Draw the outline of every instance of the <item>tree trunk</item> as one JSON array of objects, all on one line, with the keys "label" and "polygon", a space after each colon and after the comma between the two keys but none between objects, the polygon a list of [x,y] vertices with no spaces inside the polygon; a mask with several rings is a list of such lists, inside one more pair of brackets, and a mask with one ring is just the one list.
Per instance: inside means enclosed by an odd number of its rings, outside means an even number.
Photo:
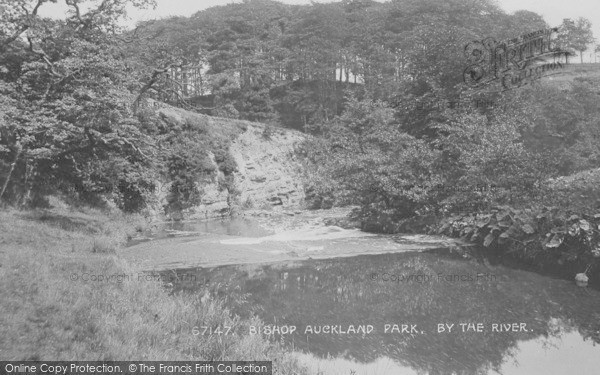
[{"label": "tree trunk", "polygon": [[27,164],[27,160],[25,160],[25,176],[24,183],[25,191],[21,196],[19,199],[19,206],[21,207],[25,206],[25,205],[30,199],[32,187],[31,181],[34,174],[34,170],[33,166],[28,163]]},{"label": "tree trunk", "polygon": [[6,178],[0,191],[0,202],[2,198],[10,180],[16,164],[20,155],[22,151],[22,147],[20,143],[20,142],[17,141],[16,146],[16,151],[14,159],[11,165],[8,173]]}]

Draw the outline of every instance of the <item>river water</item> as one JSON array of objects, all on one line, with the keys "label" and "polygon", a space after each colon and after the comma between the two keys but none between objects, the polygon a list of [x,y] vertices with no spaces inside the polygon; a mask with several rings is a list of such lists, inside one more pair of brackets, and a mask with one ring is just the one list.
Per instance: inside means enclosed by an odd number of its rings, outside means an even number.
[{"label": "river water", "polygon": [[[555,279],[524,271],[468,261],[444,251],[424,251],[405,251],[329,259],[286,260],[258,263],[175,269],[181,281],[173,285],[173,292],[200,293],[212,297],[225,297],[229,308],[242,317],[259,316],[265,325],[248,329],[280,342],[316,374],[484,374],[525,375],[600,374],[600,291],[578,287],[571,281]],[[210,224],[207,230],[221,243],[230,246],[252,243],[256,246],[302,243],[316,227],[298,237],[298,230],[288,237],[281,233],[262,232],[251,224],[246,227],[223,222]],[[328,247],[328,242],[365,247],[372,241],[379,246],[382,236],[362,237],[336,229],[337,237],[319,237],[319,246]]]}]

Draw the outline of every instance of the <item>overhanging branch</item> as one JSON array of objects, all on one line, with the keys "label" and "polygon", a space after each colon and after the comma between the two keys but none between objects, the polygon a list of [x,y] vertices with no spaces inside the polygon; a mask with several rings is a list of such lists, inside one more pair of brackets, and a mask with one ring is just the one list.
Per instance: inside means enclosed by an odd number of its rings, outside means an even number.
[{"label": "overhanging branch", "polygon": [[17,39],[26,31],[32,26],[33,20],[37,15],[39,9],[42,4],[49,0],[38,0],[31,14],[28,11],[26,7],[22,6],[22,8],[25,12],[26,17],[27,19],[26,23],[22,26],[9,37],[0,43],[0,50],[4,49],[9,44],[13,42]]}]

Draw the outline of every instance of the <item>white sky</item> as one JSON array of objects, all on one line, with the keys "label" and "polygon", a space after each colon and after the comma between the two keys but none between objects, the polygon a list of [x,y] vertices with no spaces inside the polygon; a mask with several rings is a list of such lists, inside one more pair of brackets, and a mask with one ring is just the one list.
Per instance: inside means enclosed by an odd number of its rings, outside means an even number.
[{"label": "white sky", "polygon": [[[584,17],[592,21],[593,31],[598,43],[600,43],[600,0],[496,0],[500,7],[509,13],[519,10],[529,10],[542,15],[550,26],[558,26],[564,18],[573,18]],[[134,25],[137,21],[174,16],[189,16],[200,10],[219,5],[224,5],[236,2],[241,2],[241,0],[157,0],[158,7],[154,10],[141,10],[133,9],[129,14],[131,18],[130,25]],[[59,0],[59,4],[46,4],[41,10],[41,14],[61,18],[65,12],[64,1]],[[290,4],[310,4],[311,0],[279,0],[280,2]],[[331,0],[313,0],[317,2],[331,2]]]}]

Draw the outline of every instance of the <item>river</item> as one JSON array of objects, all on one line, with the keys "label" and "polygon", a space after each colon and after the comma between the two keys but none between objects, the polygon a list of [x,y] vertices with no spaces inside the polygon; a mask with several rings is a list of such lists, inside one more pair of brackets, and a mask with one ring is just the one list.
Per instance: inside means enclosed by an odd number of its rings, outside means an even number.
[{"label": "river", "polygon": [[266,220],[178,224],[178,229],[165,229],[174,236],[138,244],[128,249],[127,255],[149,268],[176,275],[179,281],[170,285],[173,292],[201,293],[209,298],[226,297],[229,309],[242,317],[259,316],[266,326],[249,327],[249,333],[263,334],[282,343],[316,374],[482,374],[525,375],[600,374],[600,291],[578,287],[571,281],[550,278],[529,272],[462,259],[449,249],[458,245],[442,238],[419,236],[393,236],[373,235],[355,230],[323,225],[322,220],[301,218],[297,219],[311,225],[284,225],[265,229]]}]

